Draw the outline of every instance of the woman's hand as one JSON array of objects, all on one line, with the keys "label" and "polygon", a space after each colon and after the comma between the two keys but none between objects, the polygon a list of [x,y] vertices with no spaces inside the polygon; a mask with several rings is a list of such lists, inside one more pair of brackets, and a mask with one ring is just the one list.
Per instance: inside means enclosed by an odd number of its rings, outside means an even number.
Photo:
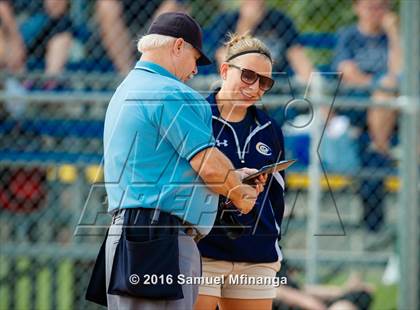
[{"label": "woman's hand", "polygon": [[258,193],[258,194],[264,191],[264,187],[266,183],[268,176],[267,174],[263,174],[257,177],[255,181],[256,189]]}]

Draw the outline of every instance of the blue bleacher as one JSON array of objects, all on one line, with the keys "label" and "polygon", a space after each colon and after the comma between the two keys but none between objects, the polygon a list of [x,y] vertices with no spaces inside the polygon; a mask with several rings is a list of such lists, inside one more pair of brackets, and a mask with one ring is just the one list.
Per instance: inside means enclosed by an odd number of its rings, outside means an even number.
[{"label": "blue bleacher", "polygon": [[[0,135],[6,135],[15,128],[19,128],[19,132],[25,135],[29,134],[33,137],[39,137],[46,136],[56,139],[68,138],[89,139],[97,139],[102,140],[103,132],[103,121],[92,120],[44,119],[39,119],[13,120],[9,119],[0,123]],[[70,150],[66,152],[38,151],[19,151],[12,148],[5,148],[3,145],[0,151],[0,161],[26,163],[74,164],[91,165],[100,163],[102,158],[102,153],[75,153]]]}]

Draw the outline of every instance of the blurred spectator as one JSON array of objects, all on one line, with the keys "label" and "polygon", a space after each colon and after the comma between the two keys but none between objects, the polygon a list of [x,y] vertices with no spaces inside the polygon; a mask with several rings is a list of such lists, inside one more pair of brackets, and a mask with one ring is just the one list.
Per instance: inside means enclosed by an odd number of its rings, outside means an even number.
[{"label": "blurred spectator", "polygon": [[72,41],[72,24],[68,12],[68,0],[63,0],[57,1],[55,0],[33,1],[31,7],[34,8],[34,2],[36,2],[37,8],[22,24],[19,33],[13,11],[12,2],[5,0],[0,0],[0,15],[2,23],[1,30],[1,41],[0,45],[3,51],[1,59],[1,63],[14,73],[22,72],[25,68],[27,58],[33,57],[36,60],[45,60],[45,72],[49,75],[56,75],[61,72],[67,62],[68,54]]},{"label": "blurred spectator", "polygon": [[[339,34],[334,63],[337,70],[343,72],[343,81],[347,84],[357,86],[370,86],[384,89],[376,90],[373,94],[373,99],[392,98],[393,93],[387,94],[386,89],[395,89],[397,85],[397,80],[402,68],[402,57],[398,21],[396,14],[389,10],[389,0],[354,0],[354,9],[358,19],[357,24],[343,29]],[[367,117],[370,136],[374,146],[380,153],[387,153],[389,149],[389,139],[395,125],[396,113],[392,110],[380,108],[370,108]]]},{"label": "blurred spectator", "polygon": [[[45,73],[48,75],[57,75],[62,71],[67,61],[72,41],[72,22],[68,13],[68,6],[69,2],[66,0],[44,0],[44,11],[30,19],[23,26],[23,34],[26,42],[28,42],[28,52],[36,57],[45,57]],[[32,33],[29,41],[29,34],[25,32],[27,25],[31,25],[30,22],[36,22],[40,23],[38,27],[34,26],[33,30],[37,33]]]},{"label": "blurred spectator", "polygon": [[[333,65],[336,70],[343,72],[343,82],[351,86],[369,86],[373,88],[372,97],[373,105],[376,100],[395,98],[398,78],[402,68],[402,56],[399,33],[398,18],[390,9],[388,0],[353,0],[353,7],[358,19],[356,24],[345,28],[339,32]],[[367,114],[362,112],[349,113],[353,125],[363,128],[367,132],[365,140],[362,135],[360,148],[362,165],[366,168],[386,167],[389,162],[390,148],[390,139],[395,128],[397,114],[394,110],[376,107],[369,107]],[[369,230],[378,231],[382,226],[384,219],[383,205],[385,192],[382,178],[371,178],[362,180],[361,194],[364,210],[364,222]],[[359,92],[365,96],[370,94],[365,92]]]},{"label": "blurred spectator", "polygon": [[130,0],[97,0],[96,5],[96,17],[99,24],[101,38],[108,55],[112,61],[115,68],[122,75],[126,74],[133,67],[135,60],[134,54],[136,44],[133,43],[133,39],[140,37],[142,31],[146,31],[150,21],[156,16],[166,12],[175,11],[185,11],[184,0],[138,0],[134,1]]},{"label": "blurred spectator", "polygon": [[274,65],[273,72],[289,72],[292,68],[300,81],[306,82],[309,78],[313,68],[311,63],[305,54],[303,47],[299,44],[298,37],[299,35],[294,25],[292,20],[279,10],[268,7],[265,0],[241,0],[239,10],[231,12],[224,12],[217,16],[213,21],[205,30],[205,42],[210,55],[213,55],[218,64],[223,63],[225,51],[222,43],[226,40],[225,36],[230,32],[242,33],[249,32],[263,41],[273,53]]},{"label": "blurred spectator", "polygon": [[[72,24],[68,13],[68,0],[40,0],[32,1],[22,0],[12,1],[0,0],[0,17],[1,21],[0,36],[0,65],[12,73],[24,73],[30,59],[37,66],[45,61],[45,74],[52,78],[42,85],[42,89],[54,89],[57,85],[55,78],[63,69],[67,61],[68,55],[72,41]],[[2,183],[0,187],[0,212],[30,213],[38,210],[45,206],[47,193],[46,186],[46,169],[41,167],[31,167],[27,168],[15,167],[0,168]],[[23,143],[29,148],[42,142],[40,137],[33,130],[25,128],[20,118],[26,110],[26,100],[12,100],[6,102],[5,107],[12,118],[17,118],[16,122],[11,120],[6,125],[10,127],[3,138],[1,147],[2,151],[15,151],[20,148]],[[13,77],[8,75],[4,84],[6,92],[10,95],[24,95],[26,89]],[[34,231],[35,225],[31,224],[27,232],[29,238],[35,238]],[[19,28],[15,16],[21,14],[24,20]],[[36,82],[27,80],[25,86],[32,88]]]},{"label": "blurred spectator", "polygon": [[358,275],[352,274],[343,287],[328,285],[306,285],[303,289],[297,284],[294,270],[287,265],[284,260],[278,276],[287,278],[287,285],[281,285],[277,290],[276,298],[273,302],[273,310],[345,310],[368,310],[372,301],[372,288],[368,285],[362,282]]}]

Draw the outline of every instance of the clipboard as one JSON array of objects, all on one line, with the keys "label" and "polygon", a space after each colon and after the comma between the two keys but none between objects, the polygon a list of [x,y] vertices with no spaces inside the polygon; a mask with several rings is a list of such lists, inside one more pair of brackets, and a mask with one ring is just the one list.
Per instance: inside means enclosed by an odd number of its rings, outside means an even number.
[{"label": "clipboard", "polygon": [[246,184],[250,184],[250,185],[254,184],[254,179],[261,175],[262,174],[270,174],[281,171],[286,169],[296,162],[298,160],[294,159],[290,159],[292,160],[286,160],[269,165],[264,166],[258,170],[259,171],[249,176],[245,178],[244,178],[242,182]]}]

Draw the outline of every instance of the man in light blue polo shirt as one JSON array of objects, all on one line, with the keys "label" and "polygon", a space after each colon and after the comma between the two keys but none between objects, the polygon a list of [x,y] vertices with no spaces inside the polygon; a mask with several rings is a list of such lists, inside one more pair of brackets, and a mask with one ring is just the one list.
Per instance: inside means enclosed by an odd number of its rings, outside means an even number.
[{"label": "man in light blue polo shirt", "polygon": [[[217,212],[218,194],[227,195],[242,213],[248,213],[253,207],[258,194],[263,190],[263,183],[254,187],[242,184],[241,179],[256,170],[235,171],[232,163],[216,148],[212,132],[210,107],[200,95],[183,83],[197,73],[197,65],[209,64],[209,60],[201,51],[202,44],[201,29],[195,20],[183,13],[166,13],[159,16],[149,28],[148,34],[139,41],[138,48],[142,55],[140,60],[117,89],[109,104],[105,121],[104,144],[104,163],[106,187],[109,203],[109,211],[113,213],[113,221],[106,242],[106,279],[108,292],[107,299],[108,307],[114,309],[192,309],[198,292],[198,285],[182,285],[182,298],[170,298],[162,290],[162,298],[151,299],[144,295],[138,296],[132,293],[143,279],[130,275],[129,279],[122,279],[123,283],[114,283],[122,266],[115,267],[114,260],[121,264],[121,258],[115,259],[120,250],[116,250],[123,232],[122,225],[143,225],[152,229],[156,223],[166,225],[162,218],[172,223],[174,218],[184,225],[192,227],[186,230],[179,228],[178,244],[180,273],[186,278],[201,275],[200,256],[193,238],[208,233],[212,226]],[[121,285],[134,290],[125,292]],[[123,290],[121,294],[114,293]],[[161,264],[159,259],[155,263]]]},{"label": "man in light blue polo shirt", "polygon": [[162,211],[174,214],[190,224],[194,224],[205,235],[213,225],[217,203],[217,195],[204,185],[188,162],[199,152],[214,146],[210,112],[199,94],[180,82],[176,76],[157,64],[147,61],[138,61],[134,69],[121,85],[113,96],[106,115],[104,139],[105,143],[105,174],[109,205],[109,211],[114,211],[119,208],[158,208]]}]

